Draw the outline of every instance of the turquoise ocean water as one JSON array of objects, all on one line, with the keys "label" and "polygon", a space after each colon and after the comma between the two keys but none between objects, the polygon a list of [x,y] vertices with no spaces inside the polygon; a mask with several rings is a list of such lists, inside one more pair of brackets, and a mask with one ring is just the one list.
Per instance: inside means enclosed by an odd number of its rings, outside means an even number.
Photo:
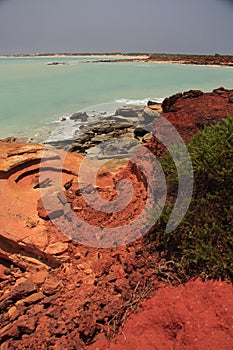
[{"label": "turquoise ocean water", "polygon": [[[220,86],[233,89],[233,68],[227,67],[194,66],[177,64],[125,62],[115,63],[97,63],[85,62],[91,58],[79,57],[61,58],[57,59],[47,57],[45,58],[14,58],[0,59],[0,139],[12,135],[19,137],[33,137],[37,135],[38,140],[47,138],[48,131],[57,128],[60,118],[81,110],[102,112],[102,119],[105,112],[109,113],[114,111],[118,106],[126,104],[145,104],[148,99],[161,99],[172,94],[192,89],[200,89],[204,91],[210,91]],[[61,65],[47,65],[52,61],[57,61],[66,63]]]}]

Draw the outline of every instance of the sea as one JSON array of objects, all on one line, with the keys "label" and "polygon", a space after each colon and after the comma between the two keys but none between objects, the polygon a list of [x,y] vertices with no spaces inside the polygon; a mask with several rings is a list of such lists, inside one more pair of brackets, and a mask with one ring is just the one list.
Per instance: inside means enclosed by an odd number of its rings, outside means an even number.
[{"label": "sea", "polygon": [[222,86],[233,90],[233,67],[186,65],[181,64],[150,62],[110,62],[116,57],[108,57],[109,62],[102,62],[103,57],[74,57],[56,57],[0,58],[0,139],[12,136],[19,138],[28,138],[33,141],[40,142],[51,140],[72,138],[74,131],[74,122],[68,118],[74,113],[84,111],[94,120],[103,120],[107,116],[115,113],[116,109],[124,105],[146,105],[148,100],[162,102],[164,98],[173,94],[193,89],[199,89],[203,91],[211,91],[215,88]]}]

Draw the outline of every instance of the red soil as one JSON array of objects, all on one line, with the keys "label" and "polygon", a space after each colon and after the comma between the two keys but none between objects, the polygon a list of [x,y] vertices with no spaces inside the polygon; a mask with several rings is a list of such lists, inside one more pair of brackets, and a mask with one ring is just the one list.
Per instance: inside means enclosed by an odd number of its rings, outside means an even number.
[{"label": "red soil", "polygon": [[[71,239],[73,232],[72,222],[59,196],[63,194],[77,216],[93,225],[93,243],[95,236],[95,227],[101,225],[109,227],[121,226],[135,218],[143,207],[147,197],[147,184],[141,171],[133,165],[118,160],[101,169],[97,177],[97,189],[102,199],[112,200],[116,198],[116,182],[123,178],[129,179],[133,183],[134,192],[129,206],[117,216],[110,216],[90,209],[84,202],[77,183],[77,171],[83,158],[75,154],[68,154],[62,166],[61,185],[57,188],[56,176],[59,170],[59,152],[48,153],[43,162],[45,178],[44,186],[48,188],[54,201],[52,209],[61,225],[68,220],[70,232],[66,237],[48,218],[49,207],[45,208],[38,188],[40,161],[43,154],[43,147],[38,145],[25,145],[0,143],[0,198],[1,202],[0,221],[0,338],[1,350],[48,349],[61,350],[82,349],[89,344],[96,341],[89,349],[115,349],[119,350],[134,349],[223,349],[232,349],[232,286],[226,283],[209,281],[204,283],[198,280],[177,287],[169,286],[168,282],[178,283],[170,266],[164,264],[164,260],[156,250],[156,241],[149,234],[126,245],[109,249],[91,247]],[[220,89],[213,93],[205,94],[198,92],[191,92],[172,97],[163,102],[163,113],[177,128],[183,138],[188,141],[203,126],[219,121],[228,113],[233,114],[233,92]],[[80,225],[79,230],[82,237],[86,237],[85,226]],[[103,337],[112,338],[119,331],[118,336],[110,343]],[[153,297],[145,302],[140,310],[139,305],[145,298]],[[129,232],[122,227],[122,233],[126,238]],[[153,142],[146,145],[156,152]],[[85,182],[88,177],[88,172],[80,181]]]},{"label": "red soil", "polygon": [[90,350],[139,350],[143,349],[150,350],[186,349],[191,350],[231,350],[233,342],[233,319],[232,286],[226,283],[209,281],[204,283],[200,279],[190,282],[185,285],[180,285],[176,287],[169,287],[159,288],[152,298],[142,303],[140,311],[136,314],[132,315],[118,335],[110,343],[105,339],[100,339],[94,344],[87,348]]},{"label": "red soil", "polygon": [[226,90],[223,88],[219,88],[210,93],[204,93],[198,90],[193,90],[175,95],[165,99],[162,104],[163,114],[175,127],[185,141],[189,141],[193,135],[194,135],[205,126],[216,124],[229,114],[233,115],[233,90]]}]

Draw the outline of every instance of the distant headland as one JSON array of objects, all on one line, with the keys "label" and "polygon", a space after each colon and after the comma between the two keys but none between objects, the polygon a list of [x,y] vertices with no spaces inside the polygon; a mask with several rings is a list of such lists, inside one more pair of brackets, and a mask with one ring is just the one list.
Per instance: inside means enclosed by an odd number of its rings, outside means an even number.
[{"label": "distant headland", "polygon": [[4,55],[0,55],[0,58],[47,58],[45,57],[52,58],[77,57],[88,57],[93,58],[97,57],[102,59],[97,62],[110,62],[127,61],[158,62],[177,63],[181,64],[204,65],[211,65],[228,66],[233,67],[233,55],[222,55],[217,53],[213,55],[181,54],[155,53],[120,53],[116,52],[110,53],[87,53],[46,53],[24,54]]}]

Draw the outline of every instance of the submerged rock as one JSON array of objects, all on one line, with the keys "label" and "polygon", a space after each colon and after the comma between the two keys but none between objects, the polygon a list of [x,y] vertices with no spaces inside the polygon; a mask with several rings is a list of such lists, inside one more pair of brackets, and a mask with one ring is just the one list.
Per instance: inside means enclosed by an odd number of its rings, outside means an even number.
[{"label": "submerged rock", "polygon": [[84,122],[86,122],[88,118],[88,116],[86,112],[77,112],[79,113],[75,113],[70,116],[71,121],[72,120],[76,120]]}]

